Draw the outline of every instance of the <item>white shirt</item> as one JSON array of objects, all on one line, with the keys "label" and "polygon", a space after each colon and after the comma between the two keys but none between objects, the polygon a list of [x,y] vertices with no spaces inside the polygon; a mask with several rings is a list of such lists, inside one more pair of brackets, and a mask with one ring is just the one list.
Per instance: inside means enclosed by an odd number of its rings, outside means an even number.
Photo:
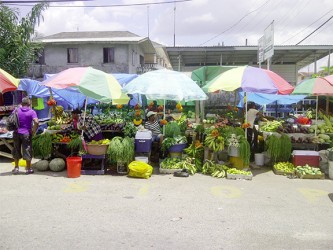
[{"label": "white shirt", "polygon": [[260,112],[257,110],[252,108],[248,110],[247,113],[247,117],[246,119],[249,124],[250,122],[250,128],[253,128],[255,119],[256,119],[256,115]]}]

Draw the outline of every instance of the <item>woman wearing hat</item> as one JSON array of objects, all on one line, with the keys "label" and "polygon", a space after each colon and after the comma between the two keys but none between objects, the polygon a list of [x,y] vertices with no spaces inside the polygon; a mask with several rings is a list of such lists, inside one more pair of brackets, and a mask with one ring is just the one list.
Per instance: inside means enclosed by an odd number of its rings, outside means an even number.
[{"label": "woman wearing hat", "polygon": [[158,122],[157,121],[156,114],[158,113],[151,111],[150,110],[147,114],[147,118],[148,120],[145,124],[145,128],[151,131],[152,133],[152,141],[157,141],[161,146],[163,139],[163,135],[161,132],[160,126]]}]

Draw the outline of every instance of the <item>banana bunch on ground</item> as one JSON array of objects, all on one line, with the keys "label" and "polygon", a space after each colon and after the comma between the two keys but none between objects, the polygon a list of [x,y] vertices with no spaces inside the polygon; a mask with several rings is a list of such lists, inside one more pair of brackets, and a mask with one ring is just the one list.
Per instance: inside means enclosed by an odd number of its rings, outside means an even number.
[{"label": "banana bunch on ground", "polygon": [[193,175],[197,172],[197,170],[194,163],[192,162],[195,160],[189,157],[188,156],[180,162],[176,164],[179,166],[179,169],[187,169],[190,174]]},{"label": "banana bunch on ground", "polygon": [[225,165],[217,164],[215,164],[215,169],[211,175],[213,177],[220,178],[224,178],[226,175],[226,170],[229,168]]},{"label": "banana bunch on ground", "polygon": [[205,174],[213,176],[211,177],[222,178],[226,176],[226,172],[229,168],[225,165],[217,164],[210,160],[206,160],[202,168],[202,173]]}]

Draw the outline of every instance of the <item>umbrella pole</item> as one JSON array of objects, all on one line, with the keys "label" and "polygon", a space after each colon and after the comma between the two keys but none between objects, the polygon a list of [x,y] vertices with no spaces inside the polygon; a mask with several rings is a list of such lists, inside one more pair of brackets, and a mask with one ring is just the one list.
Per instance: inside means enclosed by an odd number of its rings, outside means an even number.
[{"label": "umbrella pole", "polygon": [[[163,118],[165,121],[165,105],[166,103],[164,98],[163,112]],[[165,134],[165,125],[163,125],[163,137]]]},{"label": "umbrella pole", "polygon": [[318,96],[316,96],[316,122],[315,133],[315,137],[317,135],[318,121]]},{"label": "umbrella pole", "polygon": [[[248,107],[247,102],[247,96],[246,92],[244,92],[245,102],[245,118],[246,124],[248,122],[247,119],[247,105]],[[245,130],[245,137],[247,140],[247,127]]]},{"label": "umbrella pole", "polygon": [[[88,97],[86,96],[84,109],[83,120],[83,126],[85,126],[86,111],[87,107],[87,101]],[[84,131],[82,128],[81,132],[81,136],[83,139],[83,135]]]}]

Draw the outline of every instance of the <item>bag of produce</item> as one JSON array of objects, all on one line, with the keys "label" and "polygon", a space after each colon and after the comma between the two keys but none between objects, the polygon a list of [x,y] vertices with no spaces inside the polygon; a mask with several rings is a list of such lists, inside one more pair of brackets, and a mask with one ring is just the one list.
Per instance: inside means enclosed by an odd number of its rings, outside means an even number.
[{"label": "bag of produce", "polygon": [[143,178],[147,179],[151,176],[153,171],[153,167],[150,165],[144,162],[140,161],[133,161],[129,164],[128,169],[129,167],[129,174],[127,174],[131,177],[139,178]]}]

